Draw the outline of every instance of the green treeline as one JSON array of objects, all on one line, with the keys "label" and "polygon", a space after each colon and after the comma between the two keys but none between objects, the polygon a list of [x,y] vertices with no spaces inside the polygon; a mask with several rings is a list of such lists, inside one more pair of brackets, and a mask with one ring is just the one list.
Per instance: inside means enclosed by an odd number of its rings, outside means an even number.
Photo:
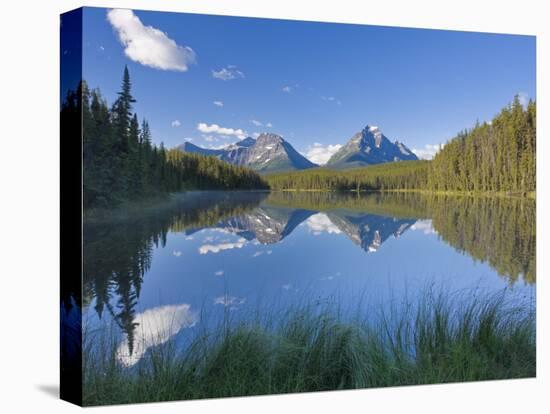
[{"label": "green treeline", "polygon": [[516,95],[512,104],[506,107],[489,123],[478,124],[472,129],[461,133],[449,142],[445,146],[435,157],[431,164],[428,186],[432,190],[453,191],[505,192],[530,192],[536,189],[536,104],[530,100],[525,110]]},{"label": "green treeline", "polygon": [[527,283],[536,283],[536,204],[534,200],[518,197],[449,197],[436,195],[427,197],[429,212],[434,228],[442,239],[457,250],[467,253],[476,260],[487,263],[501,275],[506,276],[511,286],[520,279]]},{"label": "green treeline", "polygon": [[388,163],[344,171],[321,168],[297,172],[273,174],[265,176],[272,190],[326,190],[330,191],[369,190],[413,190],[476,192],[533,192],[536,188],[536,104],[530,101],[524,109],[517,96],[510,106],[505,107],[490,123],[477,124],[474,128],[462,132],[447,143],[432,161],[409,161]]},{"label": "green treeline", "polygon": [[414,189],[425,188],[428,179],[429,161],[402,161],[400,162],[379,164],[367,167],[348,170],[333,170],[326,168],[318,168],[289,173],[277,173],[264,176],[272,190],[310,190],[343,191],[355,190],[356,191],[406,189]]},{"label": "green treeline", "polygon": [[[268,187],[259,175],[246,168],[229,165],[214,158],[193,154],[184,154],[176,150],[166,150],[163,145],[157,146],[153,144],[149,124],[144,118],[140,123],[132,105],[137,101],[132,97],[130,75],[125,67],[121,89],[114,104],[110,108],[98,89],[90,90],[83,80],[76,91],[69,92],[62,106],[61,113],[61,123],[76,126],[82,121],[83,139],[83,189],[84,208],[109,208],[128,200],[137,200],[165,193],[189,189],[264,189]],[[62,137],[62,139],[70,139],[74,137]]]},{"label": "green treeline", "polygon": [[172,168],[168,175],[169,181],[171,180],[176,183],[184,183],[175,190],[189,189],[232,190],[241,190],[268,189],[268,185],[262,177],[251,169],[245,167],[237,166],[221,161],[215,157],[183,152],[177,149],[171,149],[166,152],[166,158],[168,163]]}]

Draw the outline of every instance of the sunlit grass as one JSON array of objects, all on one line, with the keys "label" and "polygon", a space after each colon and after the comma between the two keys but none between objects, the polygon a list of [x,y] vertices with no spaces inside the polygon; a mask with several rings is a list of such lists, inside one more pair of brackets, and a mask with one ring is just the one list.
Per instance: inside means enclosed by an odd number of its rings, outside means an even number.
[{"label": "sunlit grass", "polygon": [[300,392],[499,379],[533,377],[536,373],[535,319],[533,305],[509,306],[505,294],[469,300],[468,306],[448,295],[428,294],[414,306],[384,314],[375,321],[358,315],[344,318],[337,307],[329,306],[319,309],[318,305],[309,303],[289,308],[284,314],[249,318],[249,322],[232,322],[227,320],[213,331],[199,334],[184,351],[178,350],[172,340],[151,349],[145,358],[130,370],[119,364],[116,357],[117,343],[109,333],[87,337],[84,352],[84,405],[94,405]]}]

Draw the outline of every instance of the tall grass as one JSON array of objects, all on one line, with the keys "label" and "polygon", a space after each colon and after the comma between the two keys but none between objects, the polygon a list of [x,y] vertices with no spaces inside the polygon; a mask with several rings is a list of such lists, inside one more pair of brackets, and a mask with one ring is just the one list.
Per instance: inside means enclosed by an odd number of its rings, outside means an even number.
[{"label": "tall grass", "polygon": [[521,307],[509,306],[503,294],[487,298],[473,299],[465,306],[448,295],[427,295],[408,311],[390,312],[373,323],[372,318],[343,317],[337,308],[327,307],[320,311],[314,305],[308,304],[290,309],[284,315],[271,318],[251,318],[249,322],[225,322],[216,330],[198,335],[184,351],[179,351],[171,341],[153,348],[143,360],[130,370],[117,363],[114,335],[87,336],[84,352],[83,379],[85,405],[95,405],[317,391],[529,377],[536,376],[535,320],[532,305]]}]

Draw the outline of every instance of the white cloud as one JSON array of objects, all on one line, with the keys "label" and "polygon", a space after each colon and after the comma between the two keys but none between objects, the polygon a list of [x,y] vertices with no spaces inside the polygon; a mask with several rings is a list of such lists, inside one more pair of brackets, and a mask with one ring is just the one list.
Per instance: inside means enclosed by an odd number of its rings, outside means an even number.
[{"label": "white cloud", "polygon": [[224,103],[222,101],[216,100],[217,101],[213,101],[213,103],[215,106],[222,107],[224,106]]},{"label": "white cloud", "polygon": [[315,235],[319,235],[324,232],[331,234],[340,234],[341,232],[336,225],[334,225],[330,219],[326,214],[322,213],[318,213],[311,216],[307,219],[306,224],[310,231]]},{"label": "white cloud", "polygon": [[283,92],[287,93],[291,93],[292,89],[292,87],[290,86],[284,86],[282,89]]},{"label": "white cloud", "polygon": [[116,358],[119,363],[124,366],[129,367],[134,365],[139,361],[149,348],[160,345],[168,341],[172,337],[178,333],[181,329],[194,326],[197,321],[197,316],[196,312],[191,311],[191,306],[187,304],[170,305],[153,308],[137,314],[133,320],[136,324],[134,335],[133,352],[130,354],[128,339],[126,337],[119,345],[116,352]]},{"label": "white cloud", "polygon": [[191,137],[187,138],[184,138],[184,141],[189,142],[193,141],[193,138],[189,138]]},{"label": "white cloud", "polygon": [[222,251],[227,250],[238,248],[242,248],[246,243],[246,239],[240,237],[236,242],[230,243],[211,244],[207,244],[200,246],[198,250],[200,254],[214,253],[218,253]]},{"label": "white cloud", "polygon": [[325,146],[319,143],[315,143],[308,147],[305,153],[306,157],[313,162],[321,165],[325,164],[330,158],[334,154],[343,146],[340,144],[336,144],[332,145],[330,144]]},{"label": "white cloud", "polygon": [[199,123],[196,128],[201,132],[207,134],[213,133],[216,134],[230,136],[235,136],[242,140],[247,137],[247,133],[241,129],[237,129],[222,127],[216,124],[209,125],[205,123]]},{"label": "white cloud", "polygon": [[158,29],[151,26],[145,26],[132,10],[124,9],[113,9],[108,11],[107,15],[107,19],[117,32],[120,41],[123,45],[125,55],[130,59],[143,65],[163,70],[183,71],[187,71],[189,66],[195,62],[195,52],[189,47],[179,45],[165,33]]},{"label": "white cloud", "polygon": [[179,251],[174,250],[172,254],[176,257],[180,257],[182,254],[182,252],[178,250]]},{"label": "white cloud", "polygon": [[259,121],[254,119],[250,121],[250,122],[256,126],[260,126],[264,125]]},{"label": "white cloud", "polygon": [[203,135],[203,139],[207,142],[217,142],[218,140],[217,138],[211,135]]},{"label": "white cloud", "polygon": [[226,143],[222,143],[217,145],[209,143],[206,148],[216,150],[222,149],[227,147],[227,145]]},{"label": "white cloud", "polygon": [[443,148],[444,144],[438,145],[440,144],[426,144],[424,147],[419,149],[413,148],[412,151],[414,153],[418,156],[418,158],[426,160],[430,160]]},{"label": "white cloud", "polygon": [[104,50],[105,52],[105,47],[102,45],[100,45],[99,48],[99,50],[103,52]]},{"label": "white cloud", "polygon": [[412,230],[416,230],[421,231],[425,234],[437,234],[437,232],[433,227],[432,220],[424,219],[426,220],[417,220],[411,227]]},{"label": "white cloud", "polygon": [[217,276],[222,276],[224,275],[224,271],[222,270],[218,270],[220,271],[216,271],[214,274]]},{"label": "white cloud", "polygon": [[225,296],[221,296],[214,299],[214,304],[219,304],[228,307],[228,306],[233,307],[235,307],[243,304],[246,302],[246,298],[239,298],[234,296],[224,295]]},{"label": "white cloud", "polygon": [[212,71],[212,76],[217,79],[224,80],[224,81],[231,80],[238,78],[243,78],[245,77],[243,72],[237,69],[238,68],[234,65],[228,65],[228,66],[221,69],[217,71],[213,70]]},{"label": "white cloud", "polygon": [[258,138],[261,134],[257,132],[256,132],[251,135],[255,138]]},{"label": "white cloud", "polygon": [[333,102],[340,106],[342,103],[341,101],[333,96],[329,96],[329,97],[322,96],[321,99],[325,101],[332,102]]},{"label": "white cloud", "polygon": [[257,252],[253,253],[251,257],[254,258],[259,256],[263,254],[263,252],[261,251],[255,251]]},{"label": "white cloud", "polygon": [[271,122],[267,122],[269,123],[266,123],[266,127],[270,128],[274,127],[273,126]]},{"label": "white cloud", "polygon": [[181,126],[181,122],[180,121],[176,119],[177,120],[173,120],[171,123],[171,126],[174,127],[179,127]]}]

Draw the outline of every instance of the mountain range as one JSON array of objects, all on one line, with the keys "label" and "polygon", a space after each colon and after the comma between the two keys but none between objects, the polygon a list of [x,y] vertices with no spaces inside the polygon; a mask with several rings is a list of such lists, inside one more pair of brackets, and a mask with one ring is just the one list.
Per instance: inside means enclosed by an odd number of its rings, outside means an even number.
[{"label": "mountain range", "polygon": [[[398,238],[412,226],[416,223],[417,219],[401,219],[370,214],[344,209],[338,209],[322,213],[318,211],[298,208],[274,207],[265,204],[250,211],[234,217],[219,221],[215,227],[231,233],[250,241],[256,240],[262,244],[275,244],[280,242],[294,231],[301,223],[320,215],[318,219],[325,219],[322,223],[323,230],[335,233],[343,233],[363,250],[370,253],[378,250],[384,242],[392,236]],[[192,235],[203,228],[199,227],[184,231],[186,235]],[[314,230],[319,231],[318,225]]]},{"label": "mountain range", "polygon": [[261,173],[300,170],[316,167],[317,166],[295,150],[292,146],[279,135],[271,133],[263,133],[256,139],[249,137],[242,140],[234,144],[218,149],[206,149],[187,142],[177,147],[179,149],[186,152],[192,152],[207,155],[216,156],[221,160],[235,165],[246,166]]},{"label": "mountain range", "polygon": [[[271,133],[262,133],[255,139],[248,137],[238,142],[219,149],[203,148],[188,142],[175,147],[181,151],[217,157],[221,160],[234,165],[245,166],[262,173],[302,170],[320,166],[309,160],[293,148],[291,144],[278,135]],[[417,156],[404,144],[398,141],[392,142],[375,126],[367,125],[364,129],[358,132],[330,158],[325,167],[342,169],[359,167],[376,164],[407,160],[418,160]]]}]

